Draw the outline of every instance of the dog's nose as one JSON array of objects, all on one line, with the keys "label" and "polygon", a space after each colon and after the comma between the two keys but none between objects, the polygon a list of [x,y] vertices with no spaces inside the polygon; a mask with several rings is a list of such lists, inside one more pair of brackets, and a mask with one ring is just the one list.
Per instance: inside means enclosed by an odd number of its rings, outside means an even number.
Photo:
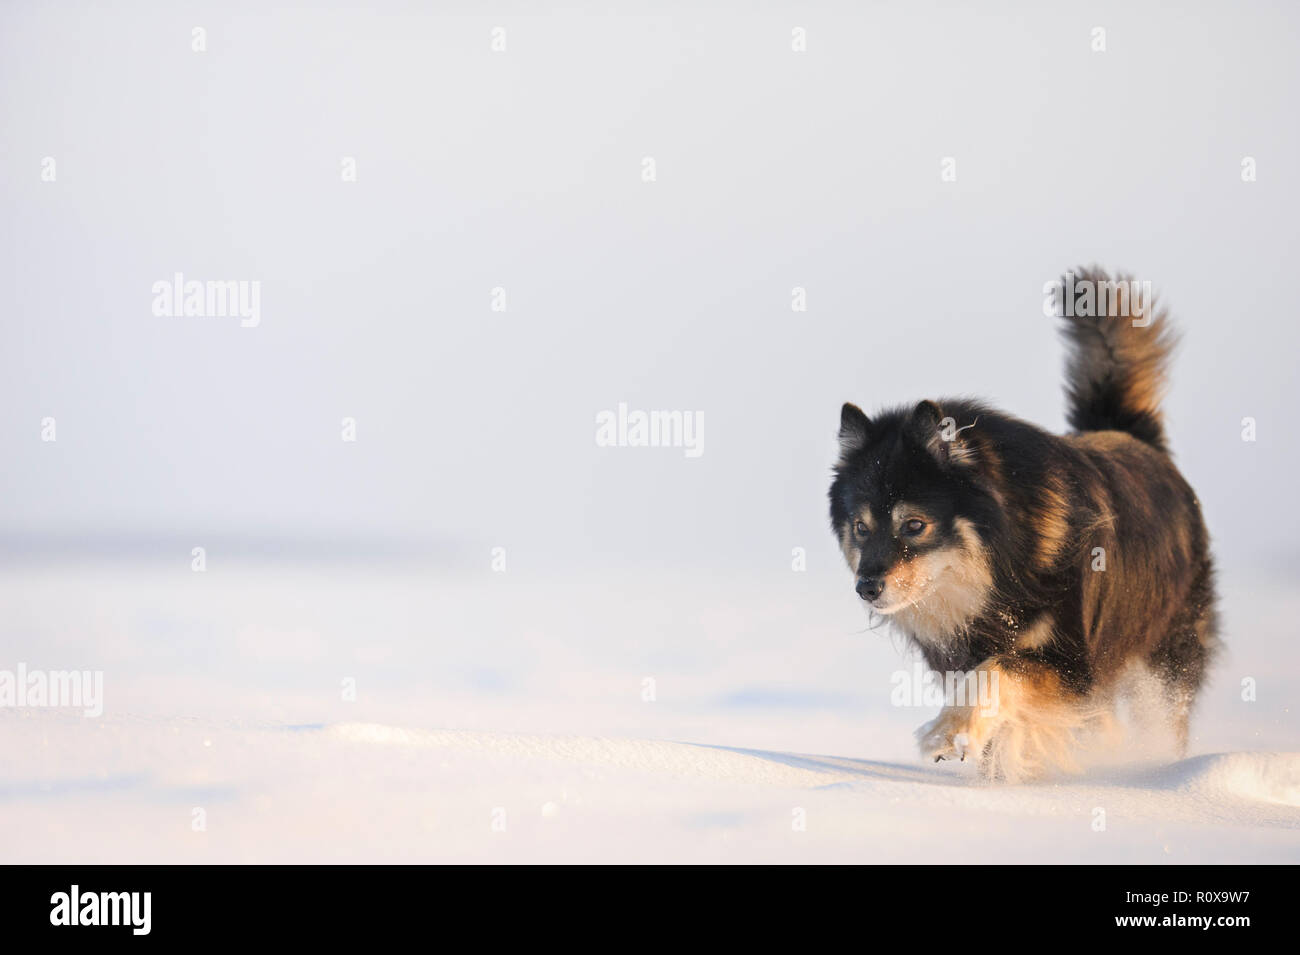
[{"label": "dog's nose", "polygon": [[856,586],[856,591],[863,600],[873,600],[879,597],[885,587],[885,582],[883,578],[869,577],[859,579]]}]

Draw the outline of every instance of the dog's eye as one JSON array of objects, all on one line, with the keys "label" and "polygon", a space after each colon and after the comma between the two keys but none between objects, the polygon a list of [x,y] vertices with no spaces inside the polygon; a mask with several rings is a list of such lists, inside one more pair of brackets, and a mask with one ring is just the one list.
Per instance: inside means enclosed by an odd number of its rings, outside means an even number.
[{"label": "dog's eye", "polygon": [[864,521],[859,520],[854,524],[854,529],[857,534],[864,537],[868,535],[868,528]]},{"label": "dog's eye", "polygon": [[918,535],[925,529],[926,525],[924,521],[917,519],[909,519],[903,523],[902,528],[903,533],[908,536],[914,536]]}]

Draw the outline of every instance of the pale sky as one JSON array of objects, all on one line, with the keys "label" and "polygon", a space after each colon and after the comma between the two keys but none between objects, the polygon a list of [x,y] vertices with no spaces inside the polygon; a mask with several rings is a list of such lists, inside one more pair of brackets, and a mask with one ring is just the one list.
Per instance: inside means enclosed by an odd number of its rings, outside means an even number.
[{"label": "pale sky", "polygon": [[[0,15],[0,448],[0,535],[20,549],[43,539],[395,539],[471,553],[508,545],[517,567],[639,561],[728,567],[782,565],[796,545],[835,560],[824,500],[840,403],[878,406],[967,393],[1054,429],[1062,427],[1061,346],[1041,307],[1043,285],[1070,266],[1095,262],[1152,282],[1185,333],[1167,406],[1173,450],[1199,494],[1222,555],[1241,564],[1297,563],[1293,416],[1298,333],[1292,304],[1300,206],[1295,7],[1260,3],[1134,10],[1131,4],[1015,5],[980,15],[954,5],[770,4],[654,4],[654,16],[529,15],[535,5],[442,4],[437,17],[410,3],[273,13],[249,4],[6,5]],[[188,279],[260,282],[260,322],[152,314],[152,284],[180,272]],[[619,406],[702,414],[705,451],[596,446],[596,416]],[[1241,441],[1242,418],[1256,418],[1257,441]],[[356,419],[356,442],[340,439],[343,417]],[[940,181],[943,158],[955,158],[956,182]],[[793,288],[806,289],[807,311],[791,310]],[[57,441],[40,440],[45,417],[56,419]],[[806,29],[807,51],[792,50],[793,28]],[[1254,158],[1258,181],[1242,182],[1244,158]],[[493,27],[505,28],[505,52],[492,51]]]}]

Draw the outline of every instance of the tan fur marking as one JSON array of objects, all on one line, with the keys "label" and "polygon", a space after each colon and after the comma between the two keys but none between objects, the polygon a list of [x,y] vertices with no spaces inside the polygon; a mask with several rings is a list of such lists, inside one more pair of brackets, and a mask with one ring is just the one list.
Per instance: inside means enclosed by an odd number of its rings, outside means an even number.
[{"label": "tan fur marking", "polygon": [[1119,431],[1093,431],[1079,434],[1066,436],[1066,440],[1077,445],[1095,449],[1099,451],[1108,452],[1130,448],[1137,449],[1146,449],[1146,445],[1128,433]]},{"label": "tan fur marking", "polygon": [[1039,507],[1034,524],[1037,536],[1035,559],[1038,565],[1043,568],[1051,567],[1065,548],[1070,534],[1069,513],[1070,504],[1065,488],[1057,477],[1052,476],[1040,491]]},{"label": "tan fur marking", "polygon": [[1026,628],[1017,634],[1015,643],[1017,650],[1028,650],[1037,649],[1048,645],[1055,639],[1054,628],[1054,620],[1049,616],[1045,616],[1030,627]]}]

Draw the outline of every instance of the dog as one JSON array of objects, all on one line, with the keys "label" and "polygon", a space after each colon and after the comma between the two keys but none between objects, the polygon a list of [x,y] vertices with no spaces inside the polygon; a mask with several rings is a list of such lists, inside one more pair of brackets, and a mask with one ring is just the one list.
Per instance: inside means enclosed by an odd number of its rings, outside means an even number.
[{"label": "dog", "polygon": [[1180,754],[1186,751],[1190,712],[1218,644],[1213,561],[1198,498],[1171,460],[1160,409],[1174,337],[1165,312],[1133,282],[1086,269],[1057,286],[1067,352],[1066,382],[1069,434],[1056,435],[971,399],[928,400],[869,417],[855,404],[843,404],[839,432],[839,457],[829,494],[831,525],[854,577],[858,599],[900,632],[939,674],[978,674],[996,689],[995,705],[961,705],[969,700],[948,700],[939,715],[916,733],[924,756],[936,759],[974,757],[989,778],[1016,781],[1076,770],[1081,734],[1100,723],[1111,725],[1134,672],[1158,686],[1158,710],[1167,718]]}]

